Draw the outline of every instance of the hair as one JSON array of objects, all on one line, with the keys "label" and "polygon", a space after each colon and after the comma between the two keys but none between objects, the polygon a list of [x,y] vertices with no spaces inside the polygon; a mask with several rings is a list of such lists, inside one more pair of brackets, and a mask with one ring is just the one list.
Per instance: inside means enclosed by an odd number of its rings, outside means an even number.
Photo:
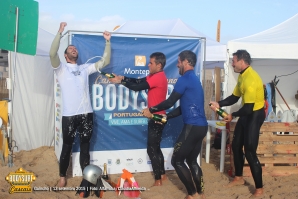
[{"label": "hair", "polygon": [[75,45],[68,45],[65,50],[64,53],[65,54],[67,54],[68,47],[73,46]]},{"label": "hair", "polygon": [[163,53],[159,52],[155,52],[151,54],[150,57],[151,58],[155,58],[155,63],[158,64],[160,63],[162,68],[163,69],[166,64],[166,57]]},{"label": "hair", "polygon": [[245,50],[237,50],[234,54],[233,52],[233,56],[236,56],[237,57],[237,61],[243,60],[246,64],[250,65],[252,61],[249,53]]},{"label": "hair", "polygon": [[185,50],[181,52],[178,56],[180,57],[180,61],[182,61],[186,60],[190,63],[188,64],[194,67],[195,66],[197,61],[196,54],[193,52],[189,50]]}]

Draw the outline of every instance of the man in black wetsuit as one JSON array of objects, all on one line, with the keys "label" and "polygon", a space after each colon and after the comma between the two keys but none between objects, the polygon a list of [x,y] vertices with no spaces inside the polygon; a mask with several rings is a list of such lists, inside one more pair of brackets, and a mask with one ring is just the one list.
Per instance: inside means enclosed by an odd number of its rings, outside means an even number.
[{"label": "man in black wetsuit", "polygon": [[[200,152],[203,140],[207,133],[208,124],[205,116],[204,105],[204,94],[201,83],[194,71],[194,67],[196,64],[196,55],[192,51],[186,50],[179,53],[177,66],[181,77],[179,77],[173,91],[168,99],[155,106],[147,108],[143,110],[143,115],[151,119],[153,113],[163,110],[169,109],[171,107],[180,99],[180,106],[167,114],[167,119],[169,119],[182,115],[184,126],[175,144],[171,162],[179,178],[186,188],[188,195],[184,198],[188,199],[197,198],[205,198],[203,191],[204,191],[203,174],[201,169],[197,162],[197,158]],[[187,166],[185,163],[186,160]]]},{"label": "man in black wetsuit", "polygon": [[[113,83],[117,83],[121,84],[130,89],[135,91],[139,91],[148,89],[148,99],[147,97],[148,107],[153,106],[165,100],[168,88],[167,78],[163,69],[166,64],[166,58],[164,54],[160,52],[155,52],[150,55],[150,60],[148,65],[150,74],[143,78],[138,79],[115,75],[115,78],[108,78]],[[162,185],[162,181],[166,180],[165,170],[164,165],[164,157],[160,147],[160,145],[162,138],[162,134],[165,124],[161,123],[158,123],[153,120],[149,120],[148,123],[147,153],[151,161],[152,166],[155,179],[154,186],[158,186]],[[159,114],[165,114],[165,111],[160,111]]]},{"label": "man in black wetsuit", "polygon": [[[234,72],[239,73],[237,84],[232,95],[231,95],[225,99],[218,102],[210,102],[213,106],[210,107],[213,109],[225,106],[229,106],[236,103],[241,96],[242,100],[242,107],[237,111],[230,114],[223,119],[227,122],[229,122],[235,117],[239,117],[235,129],[233,138],[232,147],[234,157],[235,177],[233,181],[229,183],[226,187],[230,187],[238,185],[242,185],[245,183],[243,176],[244,157],[246,158],[249,164],[255,184],[256,189],[253,195],[255,197],[262,196],[263,194],[262,169],[256,153],[259,141],[259,135],[260,129],[265,119],[264,102],[265,104],[263,83],[262,80],[256,71],[250,66],[251,62],[250,54],[245,50],[239,50],[233,54],[232,65]],[[243,154],[243,146],[245,151]]]}]

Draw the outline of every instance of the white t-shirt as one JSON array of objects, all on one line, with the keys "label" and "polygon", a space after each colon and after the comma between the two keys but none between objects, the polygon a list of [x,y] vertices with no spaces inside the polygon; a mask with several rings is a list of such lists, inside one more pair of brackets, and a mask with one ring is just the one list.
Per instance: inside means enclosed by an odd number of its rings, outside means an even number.
[{"label": "white t-shirt", "polygon": [[97,71],[94,63],[90,64],[85,64],[81,65],[66,63],[60,63],[59,67],[53,69],[58,79],[61,89],[63,105],[63,109],[62,116],[72,116],[81,114],[92,113],[93,111],[90,100],[89,89],[89,75]]}]

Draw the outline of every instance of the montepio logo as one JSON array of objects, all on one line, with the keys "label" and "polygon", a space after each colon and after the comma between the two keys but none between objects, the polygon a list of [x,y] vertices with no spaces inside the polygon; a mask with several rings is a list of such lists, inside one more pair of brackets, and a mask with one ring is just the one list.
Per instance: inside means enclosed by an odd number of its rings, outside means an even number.
[{"label": "montepio logo", "polygon": [[6,181],[11,184],[11,186],[9,192],[10,194],[15,193],[25,193],[32,192],[32,189],[30,185],[31,185],[32,181],[35,181],[36,178],[33,172],[28,172],[25,170],[21,168],[20,168],[15,172],[10,172],[6,177]]},{"label": "montepio logo", "polygon": [[135,66],[146,66],[146,56],[140,55],[135,55]]}]

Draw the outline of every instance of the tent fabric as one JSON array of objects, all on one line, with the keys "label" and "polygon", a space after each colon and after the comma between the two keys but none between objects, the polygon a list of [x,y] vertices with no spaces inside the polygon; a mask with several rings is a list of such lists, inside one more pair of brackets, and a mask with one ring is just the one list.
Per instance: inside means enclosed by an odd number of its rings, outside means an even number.
[{"label": "tent fabric", "polygon": [[[29,150],[44,146],[51,146],[54,138],[54,76],[49,57],[50,42],[54,39],[54,35],[49,33],[39,27],[38,35],[37,52],[36,56],[27,55],[19,53],[16,53],[16,62],[15,67],[13,62],[8,64],[12,72],[11,79],[14,80],[14,84],[12,92],[13,96],[12,101],[12,137],[15,142],[13,145],[18,147],[13,151]],[[13,52],[9,52],[10,60],[14,60],[15,57]]]},{"label": "tent fabric", "polygon": [[276,26],[262,32],[246,37],[229,41],[227,45],[228,47],[229,56],[231,57],[233,53],[239,49],[246,49],[251,55],[254,59],[258,58],[259,59],[267,58],[274,59],[298,59],[298,55],[297,51],[298,47],[298,27],[297,29],[298,21],[298,13],[292,17]]},{"label": "tent fabric", "polygon": [[[224,92],[226,97],[231,94],[236,84],[238,74],[234,73],[231,67],[232,52],[233,53],[240,49],[245,49],[250,53],[252,60],[252,67],[258,72],[262,79],[264,84],[271,82],[276,77],[280,80],[277,87],[291,109],[297,109],[298,103],[294,96],[297,92],[298,88],[294,85],[298,85],[297,73],[290,75],[290,74],[298,71],[298,55],[297,51],[298,47],[298,29],[296,28],[298,25],[298,13],[296,15],[276,26],[262,32],[247,37],[229,41],[227,45],[229,54],[229,59],[227,63],[227,69],[226,67],[227,74],[225,83],[226,83]],[[283,111],[288,110],[287,106],[277,91],[276,94],[276,111],[280,110]],[[234,107],[226,109],[232,112],[240,107]]]},{"label": "tent fabric", "polygon": [[167,36],[172,37],[170,36],[191,37],[206,37],[206,57],[205,68],[213,68],[216,66],[222,68],[225,61],[226,61],[227,57],[226,45],[220,44],[219,42],[215,41],[191,27],[186,24],[180,19],[174,19],[170,20],[164,20],[142,21],[129,21],[125,23],[115,30],[113,31],[116,33],[124,33],[134,35],[160,35]]},{"label": "tent fabric", "polygon": [[54,35],[51,33],[41,28],[39,28],[38,31],[37,47],[36,51],[36,55],[39,56],[44,56],[49,57],[49,53],[51,44],[54,38]]}]

